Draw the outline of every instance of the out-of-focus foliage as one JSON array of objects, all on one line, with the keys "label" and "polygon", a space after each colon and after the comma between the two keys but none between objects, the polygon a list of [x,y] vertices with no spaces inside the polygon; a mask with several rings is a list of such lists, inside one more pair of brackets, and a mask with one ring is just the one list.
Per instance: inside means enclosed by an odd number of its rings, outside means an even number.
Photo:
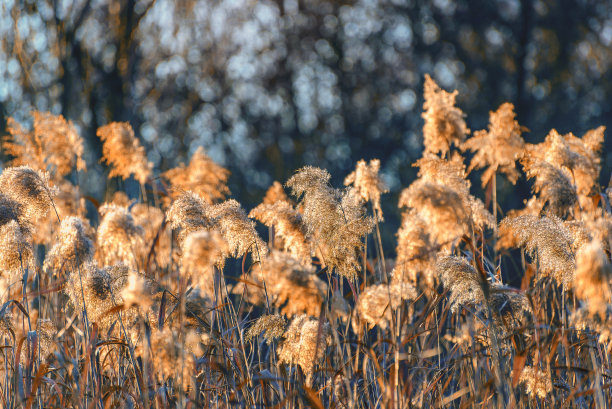
[{"label": "out-of-focus foliage", "polygon": [[[322,166],[340,180],[358,159],[381,158],[381,172],[394,195],[416,175],[410,165],[422,150],[422,91],[424,73],[429,73],[445,90],[459,90],[458,107],[471,114],[466,120],[470,130],[486,128],[489,110],[508,100],[515,104],[518,122],[530,129],[526,140],[542,140],[553,123],[562,134],[571,130],[577,134],[601,124],[610,126],[612,85],[608,70],[612,57],[612,3],[592,0],[375,1],[233,0],[210,1],[134,0],[4,1],[0,4],[0,133],[5,134],[7,116],[27,124],[32,109],[61,114],[74,122],[85,139],[88,163],[98,163],[102,148],[94,130],[111,121],[128,121],[147,150],[155,175],[184,161],[201,145],[214,160],[230,169],[229,189],[246,204],[255,204],[273,180],[286,180],[292,170],[303,165]],[[103,178],[92,176],[84,185],[95,196],[104,191]],[[398,224],[397,215],[387,212],[393,224]],[[608,164],[602,172],[604,179],[611,172]]]}]

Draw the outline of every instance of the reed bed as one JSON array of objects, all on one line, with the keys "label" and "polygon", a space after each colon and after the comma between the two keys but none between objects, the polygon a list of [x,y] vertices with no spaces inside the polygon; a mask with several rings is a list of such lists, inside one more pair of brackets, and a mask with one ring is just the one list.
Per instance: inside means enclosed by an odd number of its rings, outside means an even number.
[{"label": "reed bed", "polygon": [[[78,176],[87,171],[81,138],[71,122],[48,113],[34,113],[31,131],[11,119],[1,147],[10,160],[0,175],[0,330],[1,344],[0,403],[4,408],[193,408],[197,407],[464,408],[609,407],[612,403],[612,297],[610,260],[612,245],[612,190],[599,185],[604,128],[593,129],[580,137],[552,130],[540,144],[526,143],[510,102],[491,112],[489,128],[471,132],[454,100],[458,93],[443,90],[427,75],[424,88],[424,156],[415,163],[419,177],[402,191],[398,205],[403,217],[395,250],[382,248],[381,229],[385,227],[381,204],[388,190],[379,172],[380,160],[359,161],[342,186],[331,186],[328,171],[307,165],[282,184],[275,181],[258,207],[245,210],[227,188],[229,173],[198,148],[189,163],[164,172],[153,168],[129,123],[111,123],[97,130],[111,182],[103,204],[82,194]],[[524,177],[534,188],[521,209],[501,209],[497,201],[498,182],[510,187]],[[484,198],[474,196],[470,176],[481,176]],[[122,192],[125,179],[140,186],[140,191]]]}]

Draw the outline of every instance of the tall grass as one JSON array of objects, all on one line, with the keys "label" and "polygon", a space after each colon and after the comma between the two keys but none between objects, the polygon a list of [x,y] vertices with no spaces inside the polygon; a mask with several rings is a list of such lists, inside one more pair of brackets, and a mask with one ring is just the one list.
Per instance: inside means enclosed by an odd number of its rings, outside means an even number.
[{"label": "tall grass", "polygon": [[[5,408],[337,407],[342,408],[481,407],[512,408],[569,407],[609,407],[612,403],[610,352],[612,345],[611,191],[598,185],[604,128],[600,127],[579,137],[552,132],[539,144],[526,144],[511,103],[491,112],[489,128],[471,133],[455,100],[456,92],[448,93],[427,76],[425,88],[423,157],[416,162],[419,177],[401,193],[399,204],[403,217],[395,252],[382,248],[381,231],[385,227],[381,203],[388,190],[379,174],[380,161],[359,161],[342,188],[330,186],[330,173],[315,167],[300,168],[284,185],[275,182],[261,204],[247,213],[237,201],[228,198],[228,172],[198,149],[189,163],[161,173],[154,169],[128,123],[111,123],[98,130],[110,177],[120,186],[130,177],[141,185],[139,197],[131,200],[123,191],[109,192],[103,204],[82,195],[78,179],[87,170],[81,140],[72,122],[47,113],[34,113],[32,131],[11,120],[2,147],[12,160],[0,175],[1,366],[0,401]],[[523,177],[533,181],[533,194],[522,209],[501,209],[496,199],[498,186],[514,184]],[[485,201],[473,196],[469,174],[481,168]],[[256,221],[268,227],[266,238],[259,237]],[[511,287],[502,280],[521,281],[520,289]]]}]

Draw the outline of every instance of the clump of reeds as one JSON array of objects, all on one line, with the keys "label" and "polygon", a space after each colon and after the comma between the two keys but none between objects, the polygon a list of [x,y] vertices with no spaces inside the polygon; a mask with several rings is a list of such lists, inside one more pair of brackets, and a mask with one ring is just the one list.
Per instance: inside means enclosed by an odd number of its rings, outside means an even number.
[{"label": "clump of reeds", "polygon": [[[278,407],[460,407],[611,406],[607,375],[612,347],[611,251],[612,247],[612,189],[599,186],[604,127],[593,129],[580,137],[551,131],[540,144],[526,144],[512,105],[507,102],[489,114],[489,127],[469,135],[463,112],[455,105],[457,93],[442,91],[431,78],[425,77],[424,156],[415,162],[419,175],[399,196],[402,220],[394,253],[382,246],[384,186],[381,160],[359,161],[338,190],[330,185],[331,175],[323,169],[305,166],[286,181],[295,203],[275,181],[259,205],[250,211],[229,196],[228,172],[197,148],[188,164],[155,174],[129,124],[113,123],[98,129],[110,175],[141,182],[141,200],[118,190],[104,204],[82,194],[78,174],[86,171],[82,142],[74,126],[62,117],[36,112],[31,132],[11,120],[3,146],[10,158],[0,176],[0,368],[0,399],[6,407]],[[507,190],[521,178],[533,180],[533,193],[519,209],[502,209],[496,198],[496,174],[508,178]],[[481,199],[471,191],[475,170],[483,169]],[[251,217],[267,227],[261,237]],[[99,223],[88,219],[95,207],[100,214]],[[468,168],[466,151],[474,152]],[[505,216],[497,226],[497,211]]]}]

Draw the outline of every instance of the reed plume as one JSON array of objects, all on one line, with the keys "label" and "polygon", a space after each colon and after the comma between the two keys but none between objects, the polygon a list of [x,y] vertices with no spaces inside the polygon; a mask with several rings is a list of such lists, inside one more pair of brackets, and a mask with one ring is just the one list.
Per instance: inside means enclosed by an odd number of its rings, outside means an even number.
[{"label": "reed plume", "polygon": [[159,269],[165,269],[170,265],[172,254],[172,231],[167,227],[164,213],[161,209],[141,203],[137,203],[131,207],[131,214],[134,220],[135,225],[142,230],[142,238],[143,246],[139,246],[135,249],[138,260],[141,260],[143,266],[144,266],[152,250],[153,259]]},{"label": "reed plume", "polygon": [[[38,349],[40,352],[40,357],[43,359],[52,353],[56,349],[55,344],[55,337],[57,333],[57,330],[54,323],[49,319],[39,319],[37,322],[37,329],[36,331],[37,335]],[[37,351],[33,351],[35,359],[37,357],[36,352]]]},{"label": "reed plume", "polygon": [[286,326],[286,321],[283,315],[277,314],[273,314],[269,315],[263,315],[256,320],[254,324],[252,324],[246,334],[245,339],[247,341],[257,337],[258,335],[263,334],[264,339],[268,344],[272,344],[273,341],[283,336]]},{"label": "reed plume", "polygon": [[178,240],[181,245],[189,234],[196,231],[209,229],[213,227],[213,222],[207,214],[208,205],[196,194],[192,192],[186,192],[173,202],[167,212],[166,217],[172,229],[178,230]]},{"label": "reed plume", "polygon": [[281,313],[291,316],[299,314],[305,314],[318,318],[327,293],[327,284],[317,277],[313,267],[304,265],[286,253],[276,250],[265,259],[261,269],[257,269],[255,274],[251,278],[247,277],[245,281],[254,280],[255,288],[249,289],[251,302],[263,305],[266,301],[263,282],[270,302],[274,306],[281,309]]},{"label": "reed plume", "polygon": [[516,167],[516,161],[522,156],[525,143],[520,134],[527,128],[522,127],[515,118],[514,105],[510,103],[504,103],[494,112],[489,112],[489,123],[488,130],[475,131],[473,136],[463,143],[460,149],[475,152],[467,172],[477,169],[486,168],[481,178],[482,186],[486,186],[497,172],[504,174],[512,184],[516,184],[520,174]]},{"label": "reed plume", "polygon": [[488,227],[493,227],[495,223],[493,217],[485,208],[483,203],[469,193],[470,183],[466,178],[465,167],[463,160],[459,155],[453,155],[450,160],[443,159],[431,154],[427,154],[413,165],[419,167],[418,179],[401,192],[398,206],[414,209],[422,219],[430,221],[430,235],[435,243],[443,248],[450,248],[453,242],[470,232],[471,228],[483,230]]},{"label": "reed plume", "polygon": [[500,222],[498,248],[524,247],[538,264],[538,272],[544,276],[550,276],[565,287],[572,282],[576,263],[571,249],[572,237],[569,231],[557,217],[539,217],[531,215],[523,215],[516,217],[507,217]]},{"label": "reed plume", "polygon": [[430,183],[422,180],[418,180],[402,191],[399,201],[399,206],[417,210],[418,214],[425,220],[429,222],[430,234],[437,244],[445,248],[451,246],[453,242],[464,235],[468,232],[470,216],[468,210],[464,207],[461,195],[451,188],[440,184]]},{"label": "reed plume", "polygon": [[519,329],[521,326],[526,324],[529,316],[532,312],[528,299],[523,292],[495,283],[491,285],[490,304],[492,315],[497,328],[504,329],[506,333]]},{"label": "reed plume", "polygon": [[72,122],[67,120],[61,115],[56,116],[48,112],[42,112],[32,111],[33,131],[26,131],[14,118],[9,118],[7,122],[7,130],[9,134],[2,142],[2,147],[5,152],[14,158],[9,162],[9,166],[19,166],[28,165],[39,171],[48,171],[52,176],[53,181],[57,183],[74,169],[81,171],[86,171],[86,164],[83,158],[84,149],[82,140]]},{"label": "reed plume", "polygon": [[25,227],[30,224],[36,224],[47,215],[53,205],[52,199],[56,194],[56,189],[51,187],[48,182],[47,174],[33,169],[27,166],[5,168],[0,175],[0,192],[10,199],[21,204],[22,208],[20,214],[19,224]]},{"label": "reed plume", "polygon": [[126,208],[110,204],[102,206],[99,210],[102,219],[97,231],[98,258],[106,265],[122,262],[137,268],[136,249],[142,245],[142,238],[143,230],[135,224],[134,218]]},{"label": "reed plume", "polygon": [[265,203],[265,201],[250,211],[249,217],[256,219],[265,225],[274,228],[274,244],[286,251],[301,262],[305,264],[310,264],[311,260],[311,243],[308,242],[306,235],[306,228],[304,224],[302,216],[288,201],[280,200],[270,203]]},{"label": "reed plume", "polygon": [[183,164],[162,174],[169,182],[171,187],[170,193],[172,197],[176,198],[186,191],[191,191],[197,194],[207,203],[211,204],[218,200],[224,199],[230,192],[227,186],[227,182],[230,172],[217,164],[206,154],[203,147],[199,147],[192,156],[188,167]]},{"label": "reed plume", "polygon": [[0,226],[14,220],[14,221],[19,222],[20,219],[23,219],[22,213],[23,211],[23,207],[20,203],[13,200],[0,192]]},{"label": "reed plume", "polygon": [[552,382],[549,373],[543,371],[535,367],[529,366],[523,367],[520,377],[519,382],[525,386],[526,392],[529,396],[536,397],[543,399],[552,392],[553,388]]},{"label": "reed plume", "polygon": [[581,139],[570,133],[564,135],[560,134],[553,128],[541,144],[527,146],[529,157],[545,161],[558,168],[569,171],[576,186],[578,195],[589,196],[596,184],[601,168],[601,160],[599,154],[603,144],[605,127],[601,127],[588,131]]},{"label": "reed plume", "polygon": [[[121,264],[99,268],[94,262],[84,264],[71,273],[64,289],[74,309],[79,313],[86,311],[88,321],[97,323],[102,330],[109,330],[118,319],[118,308],[123,305],[124,301],[121,294],[128,283],[128,278],[131,270],[125,265]],[[137,310],[131,309],[123,312],[124,325],[129,325],[137,319]]]},{"label": "reed plume", "polygon": [[221,234],[227,245],[227,250],[223,253],[224,257],[242,257],[246,252],[250,252],[253,260],[258,261],[267,254],[268,247],[259,236],[255,229],[255,223],[249,219],[239,203],[236,200],[230,199],[224,202],[210,206],[207,210],[207,216],[212,220],[215,227]]},{"label": "reed plume", "polygon": [[272,185],[267,190],[262,203],[266,205],[271,205],[276,203],[280,201],[285,202],[292,204],[291,200],[288,197],[285,192],[281,183],[275,180]]},{"label": "reed plume", "polygon": [[118,176],[125,180],[132,176],[143,185],[152,176],[152,163],[148,162],[145,151],[136,137],[130,124],[126,122],[113,122],[101,127],[97,129],[97,135],[103,143],[102,149],[103,153],[102,161],[111,167],[108,177]]},{"label": "reed plume", "polygon": [[423,218],[419,216],[417,212],[413,210],[409,210],[402,213],[402,223],[400,228],[397,233],[397,257],[395,266],[393,272],[393,280],[402,282],[409,281],[415,285],[421,284],[426,288],[431,289],[435,289],[435,258],[437,250],[429,234],[429,227]]},{"label": "reed plume", "polygon": [[374,159],[367,163],[363,160],[358,161],[356,169],[347,176],[344,181],[345,186],[353,185],[358,195],[366,202],[371,202],[374,210],[379,221],[383,221],[383,215],[380,203],[380,195],[388,192],[388,188],[379,175],[380,165],[380,160]]},{"label": "reed plume", "polygon": [[292,189],[293,195],[300,199],[300,203],[304,210],[303,217],[308,239],[313,243],[322,254],[322,260],[331,270],[335,270],[341,275],[351,279],[355,278],[360,267],[359,262],[359,254],[363,246],[362,237],[370,233],[373,227],[373,223],[371,219],[365,216],[365,210],[353,191],[349,190],[342,195],[337,191],[329,186],[330,174],[321,169],[307,166],[299,170],[286,184]]},{"label": "reed plume", "polygon": [[447,255],[439,258],[436,263],[436,272],[442,283],[445,288],[450,290],[449,302],[451,303],[451,311],[456,311],[461,305],[477,305],[483,303],[485,300],[481,284],[482,279],[478,273],[474,268],[465,258]]},{"label": "reed plume", "polygon": [[450,151],[451,144],[458,146],[462,144],[469,131],[464,120],[464,115],[462,111],[454,105],[458,91],[454,91],[449,93],[441,89],[428,74],[425,74],[424,95],[425,100],[423,108],[424,110],[422,116],[425,122],[423,129],[424,143],[426,152],[437,153],[444,155]]},{"label": "reed plume", "polygon": [[411,284],[404,282],[393,282],[390,284],[382,284],[372,285],[368,287],[361,293],[356,306],[356,312],[360,319],[371,326],[377,325],[383,330],[387,329],[392,319],[392,313],[402,305],[404,301],[415,299],[417,295],[416,290]]},{"label": "reed plume", "polygon": [[70,271],[86,262],[90,262],[94,256],[95,250],[93,242],[91,238],[92,232],[88,222],[78,217],[71,216],[62,220],[61,225],[54,244],[46,256],[43,269],[49,273],[58,274],[65,270]]},{"label": "reed plume", "polygon": [[541,201],[545,208],[558,217],[565,217],[572,209],[578,200],[577,196],[576,187],[572,184],[570,175],[567,170],[561,169],[554,166],[547,162],[534,160],[528,157],[524,157],[521,162],[524,168],[528,179],[535,179],[533,187],[533,192],[539,195]]},{"label": "reed plume", "polygon": [[137,306],[144,311],[147,311],[153,303],[151,283],[142,275],[132,270],[128,274],[126,283],[120,291],[117,298],[121,299],[124,308],[128,309],[132,307]]},{"label": "reed plume", "polygon": [[33,232],[33,241],[37,244],[46,244],[52,242],[58,229],[60,228],[61,220],[73,216],[85,218],[87,213],[85,199],[80,192],[78,187],[64,179],[56,183],[55,195],[53,198],[53,203],[55,210],[47,213],[46,217],[42,218],[37,224],[37,228]]},{"label": "reed plume", "polygon": [[191,233],[185,240],[181,262],[180,270],[183,277],[187,279],[191,279],[194,284],[197,285],[204,294],[211,299],[215,299],[215,274],[214,266],[216,265],[222,270],[225,258],[224,256],[228,251],[228,245],[222,236],[217,231],[207,231],[201,230]]},{"label": "reed plume", "polygon": [[594,241],[580,248],[576,256],[576,265],[575,278],[572,284],[577,297],[586,302],[589,312],[594,315],[598,314],[605,319],[605,314],[608,304],[612,302],[612,289],[609,282],[612,278],[612,269],[608,257],[604,251],[602,242]]},{"label": "reed plume", "polygon": [[24,232],[15,220],[12,220],[0,226],[0,242],[2,245],[0,248],[0,268],[2,277],[10,280],[14,280],[22,275],[25,269],[29,268],[33,261],[33,251],[32,246],[28,238],[27,232]]},{"label": "reed plume", "polygon": [[303,315],[294,318],[283,335],[284,339],[279,347],[278,353],[279,363],[299,366],[306,377],[306,384],[311,385],[314,372],[314,365],[322,363],[327,347],[331,342],[331,336],[329,324],[322,324],[316,319]]}]

